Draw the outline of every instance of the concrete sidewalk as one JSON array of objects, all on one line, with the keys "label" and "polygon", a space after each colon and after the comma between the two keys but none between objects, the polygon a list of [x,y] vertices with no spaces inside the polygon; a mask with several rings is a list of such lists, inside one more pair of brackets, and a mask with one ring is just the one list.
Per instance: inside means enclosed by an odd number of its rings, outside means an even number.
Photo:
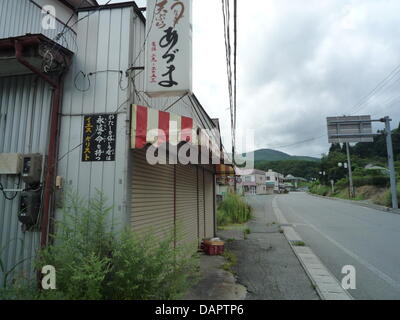
[{"label": "concrete sidewalk", "polygon": [[186,300],[244,300],[246,296],[246,288],[236,282],[236,280],[233,274],[222,269],[222,267],[225,262],[225,258],[221,256],[212,256],[202,255],[200,259],[200,266],[201,280],[197,285],[190,289],[183,299]]},{"label": "concrete sidewalk", "polygon": [[[272,206],[272,200],[274,196],[268,197],[255,196],[248,199],[253,208],[254,220],[248,223],[248,227],[251,231],[246,240],[242,240],[228,241],[225,248],[237,256],[238,264],[232,268],[237,276],[238,282],[246,287],[248,292],[246,299],[253,300],[319,300],[319,297],[307,275],[281,231],[281,227],[277,224],[277,220],[274,214]],[[218,236],[225,240],[232,239],[243,239],[243,232],[230,230],[228,231],[219,231]]]}]

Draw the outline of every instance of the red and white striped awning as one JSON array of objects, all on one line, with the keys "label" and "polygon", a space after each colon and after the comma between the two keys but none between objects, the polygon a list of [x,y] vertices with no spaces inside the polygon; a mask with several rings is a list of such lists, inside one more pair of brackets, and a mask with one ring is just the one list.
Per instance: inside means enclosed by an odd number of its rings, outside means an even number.
[{"label": "red and white striped awning", "polygon": [[166,142],[175,145],[177,145],[182,142],[188,142],[194,144],[197,142],[197,136],[196,132],[198,127],[194,122],[192,118],[181,116],[151,108],[145,107],[146,106],[132,105],[131,130],[131,149],[140,149],[149,144],[159,146]]},{"label": "red and white striped awning", "polygon": [[141,149],[149,145],[157,147],[167,143],[176,146],[183,142],[188,143],[194,146],[198,146],[202,148],[201,150],[208,150],[214,159],[218,159],[223,162],[224,158],[222,151],[221,153],[222,146],[217,142],[214,134],[200,128],[192,118],[182,116],[139,105],[132,105],[131,124],[131,149]]}]

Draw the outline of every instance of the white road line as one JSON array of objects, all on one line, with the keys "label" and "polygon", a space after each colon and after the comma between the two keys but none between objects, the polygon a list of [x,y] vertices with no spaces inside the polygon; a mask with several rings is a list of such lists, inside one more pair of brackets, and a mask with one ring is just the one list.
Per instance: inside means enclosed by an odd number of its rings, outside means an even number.
[{"label": "white road line", "polygon": [[279,224],[284,225],[288,224],[288,222],[282,213],[277,204],[277,199],[275,196],[272,202],[272,206],[275,214],[277,218]]},{"label": "white road line", "polygon": [[312,224],[306,219],[303,217],[298,215],[293,209],[289,207],[289,209],[292,213],[294,215],[304,220],[307,224],[310,227],[340,249],[357,261],[359,263],[365,266],[369,270],[375,274],[380,278],[386,282],[391,286],[400,291],[400,285],[397,281],[393,279],[388,275],[381,271],[376,267],[370,263],[366,261],[353,252],[346,248],[335,240],[329,236],[320,231],[317,227]]}]

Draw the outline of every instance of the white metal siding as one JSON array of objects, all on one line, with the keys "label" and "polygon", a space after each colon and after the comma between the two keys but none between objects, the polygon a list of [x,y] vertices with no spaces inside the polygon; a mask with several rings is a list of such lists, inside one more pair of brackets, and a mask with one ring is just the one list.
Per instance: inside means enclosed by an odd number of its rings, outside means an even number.
[{"label": "white metal siding", "polygon": [[[41,80],[34,76],[0,78],[0,153],[47,153],[51,98],[52,92],[51,88]],[[18,221],[17,216],[19,208],[19,194],[14,201],[7,201],[0,193],[0,258],[8,271],[19,263],[21,268],[16,269],[28,275],[32,272],[31,263],[39,244],[39,232],[21,232],[21,225]],[[5,188],[16,188],[19,179],[14,176],[0,176],[0,179]],[[4,278],[0,270],[0,279]]]},{"label": "white metal siding", "polygon": [[[126,79],[124,75],[120,86],[120,73],[114,70],[128,70],[131,53],[131,34],[132,10],[131,6],[126,8],[106,9],[91,13],[81,12],[79,17],[86,17],[79,22],[77,27],[78,31],[77,44],[79,48],[75,55],[73,64],[65,80],[60,139],[58,174],[64,178],[67,186],[71,189],[78,191],[81,196],[87,199],[94,196],[97,190],[101,190],[109,200],[109,204],[113,204],[111,219],[123,227],[129,220],[126,208],[128,184],[127,178],[129,131],[128,123],[130,114],[130,104],[129,91],[126,87]],[[113,113],[118,111],[116,146],[116,158],[114,162],[81,162],[82,146],[83,124],[84,114]],[[80,71],[86,73],[99,72],[90,77],[90,88],[88,82],[78,78],[75,85],[75,78]]]},{"label": "white metal siding", "polygon": [[[54,40],[57,34],[64,30],[64,26],[65,25],[56,20],[56,29],[52,29],[46,30],[42,28],[42,19],[45,17],[41,9],[31,1],[27,0],[0,0],[0,39],[3,38],[22,36],[28,33],[35,34],[42,34],[46,36],[50,39]],[[76,51],[76,47],[75,43],[76,35],[67,28],[64,36],[57,42],[72,51]]]},{"label": "white metal siding", "polygon": [[147,163],[145,156],[145,150],[135,150],[133,153],[133,164],[131,208],[131,224],[133,231],[138,234],[143,235],[150,231],[154,235],[162,238],[170,235],[174,230],[174,165],[156,165],[152,166]]}]

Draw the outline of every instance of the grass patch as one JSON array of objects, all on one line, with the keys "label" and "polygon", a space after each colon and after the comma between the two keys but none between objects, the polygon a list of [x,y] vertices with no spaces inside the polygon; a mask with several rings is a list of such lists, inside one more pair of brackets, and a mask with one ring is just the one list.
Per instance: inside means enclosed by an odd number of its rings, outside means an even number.
[{"label": "grass patch", "polygon": [[251,206],[247,203],[243,197],[236,194],[231,193],[226,196],[223,202],[219,206],[217,212],[217,220],[218,226],[225,226],[233,224],[242,224],[248,222],[252,217],[252,210]]},{"label": "grass patch", "polygon": [[302,241],[292,241],[292,243],[291,241],[292,245],[298,247],[303,247],[307,245]]},{"label": "grass patch", "polygon": [[231,230],[242,231],[246,228],[246,224],[233,224],[229,225],[223,226],[218,226],[219,231],[220,230],[229,231]]},{"label": "grass patch", "polygon": [[222,269],[229,272],[234,273],[232,269],[233,267],[237,265],[237,256],[232,252],[228,250],[225,250],[223,257],[225,258],[225,262],[222,267]]}]

